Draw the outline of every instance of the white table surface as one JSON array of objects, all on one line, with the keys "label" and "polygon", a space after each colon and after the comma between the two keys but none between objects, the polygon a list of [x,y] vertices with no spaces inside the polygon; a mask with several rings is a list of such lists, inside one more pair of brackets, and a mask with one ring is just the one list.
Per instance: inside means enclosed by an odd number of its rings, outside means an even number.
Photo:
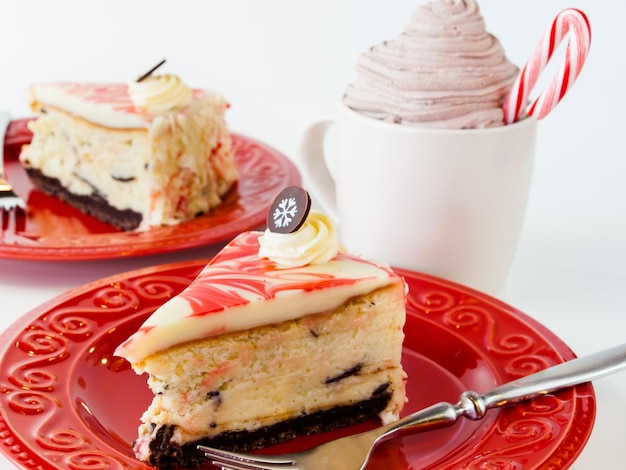
[{"label": "white table surface", "polygon": [[[292,2],[285,0],[210,2],[168,1],[26,1],[3,2],[0,8],[0,108],[10,109],[15,116],[28,115],[22,90],[33,81],[60,80],[85,81],[124,81],[139,74],[163,57],[168,58],[168,71],[180,74],[189,84],[219,89],[230,99],[229,123],[233,130],[262,140],[291,157],[297,156],[299,135],[310,118],[332,110],[345,85],[354,78],[353,65],[358,52],[397,33],[417,2],[405,0],[395,2],[311,0]],[[574,5],[588,12],[593,28],[593,46],[584,72],[564,101],[540,124],[536,165],[527,216],[517,256],[505,290],[497,297],[540,321],[566,342],[579,356],[626,341],[626,151],[624,125],[626,62],[618,57],[624,44],[622,20],[626,15],[626,2],[583,0],[577,2],[530,0],[519,2],[485,0],[479,2],[489,30],[500,38],[512,60],[521,65],[545,28],[560,9]],[[182,252],[129,259],[88,262],[49,262],[0,259],[0,327],[2,331],[26,312],[69,289],[112,274],[151,265],[210,256],[215,246]],[[594,431],[573,469],[625,469],[626,372],[596,381],[597,413]],[[12,468],[12,464],[0,456],[0,468]]]}]

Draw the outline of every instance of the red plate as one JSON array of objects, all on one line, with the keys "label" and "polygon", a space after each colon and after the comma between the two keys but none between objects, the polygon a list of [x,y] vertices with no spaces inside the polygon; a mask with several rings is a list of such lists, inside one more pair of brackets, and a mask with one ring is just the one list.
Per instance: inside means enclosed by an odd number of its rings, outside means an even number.
[{"label": "red plate", "polygon": [[110,226],[63,203],[59,200],[34,189],[17,159],[21,146],[30,141],[32,135],[26,126],[28,118],[11,122],[5,141],[5,158],[7,178],[14,186],[19,195],[26,199],[28,207],[28,217],[25,222],[22,218],[17,226],[0,233],[0,257],[22,259],[47,260],[79,260],[134,256],[168,252],[206,245],[230,239],[240,232],[264,225],[268,208],[277,194],[287,186],[301,184],[299,172],[293,163],[286,157],[270,147],[252,139],[239,135],[233,134],[233,145],[235,152],[235,162],[240,174],[240,179],[235,189],[230,192],[225,202],[209,214],[175,226],[157,228],[143,232],[121,232]]},{"label": "red plate", "polygon": [[[142,323],[155,308],[189,284],[206,262],[194,261],[149,268],[107,278],[70,291],[29,313],[0,337],[4,349],[0,364],[0,448],[19,468],[45,470],[150,469],[133,458],[130,444],[135,438],[140,415],[152,399],[144,378],[135,375],[124,360],[111,356],[116,346]],[[406,277],[410,290],[403,362],[409,377],[405,414],[442,400],[456,402],[463,389],[486,392],[494,386],[575,357],[571,350],[545,327],[511,307],[476,291],[437,278],[398,269]],[[595,417],[595,398],[592,386],[587,384],[506,409],[489,412],[482,421],[461,420],[455,426],[385,443],[377,449],[369,469],[477,469],[569,468],[588,440]],[[296,451],[325,439],[371,427],[373,422],[328,435],[300,438],[269,451]]]}]

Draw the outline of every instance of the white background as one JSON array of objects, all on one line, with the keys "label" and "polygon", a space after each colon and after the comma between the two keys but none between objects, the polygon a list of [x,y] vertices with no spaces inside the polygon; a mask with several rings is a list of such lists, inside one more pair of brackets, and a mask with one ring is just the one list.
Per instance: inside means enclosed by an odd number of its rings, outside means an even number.
[{"label": "white background", "polygon": [[[17,117],[29,114],[23,98],[24,89],[30,82],[54,80],[87,81],[126,81],[136,77],[162,58],[169,60],[163,71],[178,73],[188,84],[222,91],[232,105],[228,118],[232,130],[262,140],[295,159],[301,132],[309,119],[332,110],[345,85],[354,79],[353,68],[357,54],[373,44],[396,35],[414,9],[416,1],[299,0],[159,1],[116,0],[98,1],[5,0],[0,5],[0,108],[7,108]],[[526,221],[517,257],[506,289],[499,297],[547,325],[580,356],[626,340],[626,184],[626,158],[623,110],[626,105],[626,63],[624,59],[626,3],[622,0],[552,0],[483,0],[479,3],[489,31],[499,37],[511,60],[521,66],[557,12],[572,5],[587,12],[593,27],[592,49],[582,75],[561,104],[540,124],[535,171]],[[0,260],[0,327],[4,329],[22,314],[59,293],[92,279],[146,265],[211,255],[209,250],[195,250],[179,254],[92,263],[54,263]],[[626,415],[626,373],[595,382],[598,408],[595,430],[574,469],[626,469],[624,446]],[[546,80],[555,67],[548,68],[542,80]]]}]

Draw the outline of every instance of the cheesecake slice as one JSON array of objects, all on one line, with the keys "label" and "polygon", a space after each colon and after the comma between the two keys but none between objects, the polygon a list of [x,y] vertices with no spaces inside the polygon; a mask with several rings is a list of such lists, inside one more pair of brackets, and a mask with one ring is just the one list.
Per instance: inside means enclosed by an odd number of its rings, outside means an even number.
[{"label": "cheesecake slice", "polygon": [[[401,363],[405,309],[405,282],[387,266],[375,263],[337,249],[334,227],[323,214],[312,211],[298,232],[286,234],[246,232],[238,236],[221,251],[186,289],[155,311],[138,331],[117,348],[116,354],[127,359],[138,374],[146,373],[155,399],[143,415],[134,449],[138,458],[158,468],[194,467],[205,462],[204,455],[195,448],[198,444],[238,451],[247,451],[279,443],[299,436],[326,431],[374,418],[386,423],[396,420],[405,402],[405,375]],[[290,239],[284,263],[275,242]],[[293,252],[301,253],[305,265],[294,263]]]},{"label": "cheesecake slice", "polygon": [[30,106],[39,118],[28,123],[33,135],[32,142],[21,150],[20,160],[35,187],[64,201],[122,230],[144,230],[153,227],[177,224],[207,212],[219,205],[237,180],[231,145],[231,137],[224,118],[228,104],[219,93],[190,89],[174,75],[147,76],[142,82],[104,84],[88,83],[47,83],[32,85],[28,92]]}]

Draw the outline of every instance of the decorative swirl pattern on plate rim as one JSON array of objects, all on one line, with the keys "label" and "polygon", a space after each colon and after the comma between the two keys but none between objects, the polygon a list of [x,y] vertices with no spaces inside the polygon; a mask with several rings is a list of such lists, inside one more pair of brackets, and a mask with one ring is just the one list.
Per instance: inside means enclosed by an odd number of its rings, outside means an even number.
[{"label": "decorative swirl pattern on plate rim", "polygon": [[[113,276],[71,291],[33,311],[14,324],[0,339],[4,349],[0,361],[0,450],[22,469],[54,470],[129,469],[149,468],[134,460],[129,444],[100,420],[107,420],[78,395],[90,386],[88,378],[72,376],[79,362],[103,366],[111,373],[132,373],[126,362],[111,355],[118,341],[134,329],[160,304],[183,289],[199,272],[207,260],[201,260],[148,268]],[[542,325],[509,306],[476,291],[431,276],[398,269],[410,286],[406,334],[408,350],[426,339],[418,333],[434,328],[473,355],[470,359],[488,364],[489,374],[502,383],[539,368],[573,358],[573,354],[566,345]],[[484,434],[467,449],[462,442],[454,455],[442,455],[440,461],[426,468],[513,469],[546,465],[550,468],[568,468],[583,448],[591,431],[595,415],[595,399],[592,386],[588,384],[500,411]],[[410,454],[410,445],[398,445],[398,463],[392,470],[404,470],[416,464],[418,457]],[[442,367],[451,367],[450,357],[439,361]],[[418,354],[429,355],[431,350],[421,350]],[[433,362],[439,360],[433,350]]]},{"label": "decorative swirl pattern on plate rim", "polygon": [[[521,312],[487,295],[436,277],[427,276],[433,283],[428,290],[409,290],[408,306],[431,321],[444,325],[452,335],[459,337],[499,375],[499,383],[511,381],[573,358],[571,350],[548,330]],[[539,451],[549,449],[543,468],[568,468],[582,449],[595,420],[595,408],[581,404],[587,399],[594,400],[592,388],[590,384],[588,390],[574,389],[551,395],[511,408],[500,410],[499,424],[489,431],[487,441],[501,443],[489,449],[483,449],[482,442],[474,447],[475,455],[469,460],[464,456],[458,460],[446,461],[436,468],[487,470],[510,470],[527,468],[529,456]],[[514,331],[502,325],[503,313],[516,317],[521,320]],[[566,429],[571,435],[571,441],[555,442],[555,429]],[[399,269],[395,270],[411,280],[411,272]]]}]

